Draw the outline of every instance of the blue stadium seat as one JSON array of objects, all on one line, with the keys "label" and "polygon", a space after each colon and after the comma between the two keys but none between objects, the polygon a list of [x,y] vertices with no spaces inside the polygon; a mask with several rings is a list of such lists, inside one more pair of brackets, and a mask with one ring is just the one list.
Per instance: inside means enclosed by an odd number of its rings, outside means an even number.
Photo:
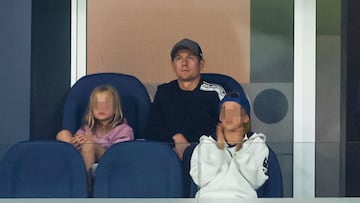
[{"label": "blue stadium seat", "polygon": [[139,139],[144,137],[144,133],[150,108],[150,97],[145,87],[140,80],[133,76],[119,73],[97,73],[95,74],[87,75],[79,79],[71,88],[66,98],[63,115],[63,124],[62,128],[69,130],[74,134],[81,125],[82,119],[86,109],[89,97],[93,89],[98,86],[107,84],[111,85],[117,89],[122,103],[122,108],[129,125],[133,128],[135,138]]},{"label": "blue stadium seat", "polygon": [[282,175],[279,163],[276,155],[274,151],[269,147],[268,168],[268,174],[269,178],[265,183],[265,184],[260,187],[257,191],[258,197],[261,198],[272,198],[283,197],[283,182]]},{"label": "blue stadium seat", "polygon": [[32,197],[41,198],[76,198],[84,198],[88,196],[87,176],[85,166],[82,158],[79,152],[71,145],[67,143],[55,141],[26,141],[15,144],[5,155],[0,164],[0,197],[5,198],[28,198]]},{"label": "blue stadium seat", "polygon": [[102,197],[109,198],[115,197],[122,198],[175,198],[182,197],[183,193],[182,174],[180,161],[172,148],[168,144],[141,140],[130,141],[114,144],[108,149],[100,160],[94,178],[94,198]]}]

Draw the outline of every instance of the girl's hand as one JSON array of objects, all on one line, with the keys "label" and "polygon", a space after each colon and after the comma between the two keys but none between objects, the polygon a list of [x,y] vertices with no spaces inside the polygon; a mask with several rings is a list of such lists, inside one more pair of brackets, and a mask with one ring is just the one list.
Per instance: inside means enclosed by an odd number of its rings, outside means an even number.
[{"label": "girl's hand", "polygon": [[84,135],[82,134],[77,134],[72,138],[72,142],[71,142],[73,146],[79,150],[80,150],[82,145],[86,142],[86,139]]}]

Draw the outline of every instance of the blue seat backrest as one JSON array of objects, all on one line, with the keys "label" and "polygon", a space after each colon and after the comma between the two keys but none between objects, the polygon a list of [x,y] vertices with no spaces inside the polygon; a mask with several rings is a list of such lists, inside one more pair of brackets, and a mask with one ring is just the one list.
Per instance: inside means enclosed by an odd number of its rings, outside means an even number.
[{"label": "blue seat backrest", "polygon": [[268,174],[269,178],[265,183],[265,184],[258,189],[257,192],[259,198],[279,197],[283,197],[283,182],[281,170],[277,157],[274,151],[269,147],[268,168]]},{"label": "blue seat backrest", "polygon": [[54,141],[26,141],[15,144],[4,156],[0,164],[0,197],[11,198],[27,198],[32,197],[43,198],[47,197],[58,198],[56,197],[73,198],[75,197],[84,198],[88,196],[87,177],[86,169],[82,158],[79,152],[71,145],[67,143]]},{"label": "blue seat backrest", "polygon": [[83,117],[86,110],[90,94],[96,86],[108,84],[113,86],[118,90],[122,104],[123,113],[132,129],[133,127],[135,138],[143,138],[150,108],[150,97],[145,87],[141,81],[134,76],[117,73],[97,73],[95,74],[87,75],[79,79],[71,88],[66,98],[63,115],[63,129],[67,129],[74,133],[81,126]]},{"label": "blue seat backrest", "polygon": [[155,142],[134,140],[136,141],[131,141],[114,144],[108,149],[100,160],[95,173],[94,182],[94,197],[108,197],[131,198],[173,198],[182,197],[182,178],[181,163],[174,151],[168,144]]}]

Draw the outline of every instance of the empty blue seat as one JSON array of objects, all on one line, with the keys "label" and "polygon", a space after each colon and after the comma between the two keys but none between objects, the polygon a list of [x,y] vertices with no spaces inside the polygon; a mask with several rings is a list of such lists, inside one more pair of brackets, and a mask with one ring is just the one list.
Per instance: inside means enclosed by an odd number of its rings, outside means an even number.
[{"label": "empty blue seat", "polygon": [[52,198],[72,198],[76,197],[83,198],[88,196],[87,189],[87,178],[85,166],[82,158],[79,152],[71,145],[67,143],[54,141],[26,141],[15,144],[4,156],[0,164],[0,197],[11,198],[27,198],[32,197],[43,198],[47,197]]},{"label": "empty blue seat", "polygon": [[131,141],[114,144],[106,151],[100,160],[94,178],[94,197],[109,197],[132,198],[173,198],[182,197],[183,193],[182,174],[180,161],[172,148],[168,144],[155,142],[134,140],[136,141]]}]

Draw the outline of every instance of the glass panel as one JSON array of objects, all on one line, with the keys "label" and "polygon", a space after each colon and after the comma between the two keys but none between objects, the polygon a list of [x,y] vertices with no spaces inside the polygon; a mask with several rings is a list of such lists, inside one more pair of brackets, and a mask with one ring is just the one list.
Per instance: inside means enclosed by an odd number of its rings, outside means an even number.
[{"label": "glass panel", "polygon": [[[284,193],[287,198],[292,196],[292,192],[293,116],[293,11],[294,2],[287,0],[268,1],[258,0],[229,0],[224,3],[220,1],[209,1],[205,0],[181,2],[161,0],[149,1],[144,0],[136,1],[121,1],[111,0],[105,1],[87,0],[87,74],[102,72],[115,72],[124,73],[136,76],[144,83],[152,98],[156,90],[156,85],[175,79],[170,63],[170,51],[173,45],[182,38],[190,38],[198,42],[202,48],[206,64],[203,72],[210,72],[226,74],[232,77],[242,84],[249,96],[252,104],[251,120],[253,130],[263,132],[268,136],[268,142],[279,155],[280,163],[287,177],[284,180]],[[266,106],[272,106],[280,112],[270,110]]]}]

